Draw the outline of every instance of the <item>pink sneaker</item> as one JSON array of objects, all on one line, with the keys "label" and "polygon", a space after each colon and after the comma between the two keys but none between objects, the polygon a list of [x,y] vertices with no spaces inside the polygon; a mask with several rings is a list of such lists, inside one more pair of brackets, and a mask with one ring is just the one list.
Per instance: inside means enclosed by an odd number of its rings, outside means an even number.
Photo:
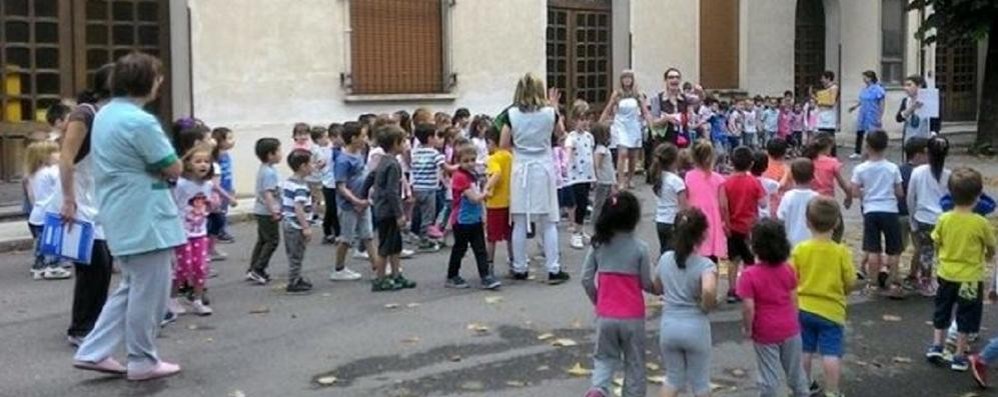
[{"label": "pink sneaker", "polygon": [[587,392],[584,397],[606,397],[608,396],[606,392],[601,388],[597,387],[591,387]]},{"label": "pink sneaker", "polygon": [[171,376],[180,372],[180,365],[159,361],[154,368],[146,372],[137,374],[129,373],[127,377],[129,381],[141,381],[157,379]]},{"label": "pink sneaker", "polygon": [[124,374],[128,371],[124,366],[111,357],[109,357],[97,362],[79,361],[81,360],[74,361],[73,366],[78,369],[93,371],[110,374],[115,374],[119,375]]},{"label": "pink sneaker", "polygon": [[436,225],[432,225],[428,227],[427,234],[430,237],[436,239],[442,238],[444,234],[443,233],[441,229]]}]

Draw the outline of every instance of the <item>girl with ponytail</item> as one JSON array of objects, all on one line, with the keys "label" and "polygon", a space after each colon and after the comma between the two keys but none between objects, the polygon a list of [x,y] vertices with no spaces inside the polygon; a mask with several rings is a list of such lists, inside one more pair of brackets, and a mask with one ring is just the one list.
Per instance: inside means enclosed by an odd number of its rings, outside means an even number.
[{"label": "girl with ponytail", "polygon": [[934,136],[929,139],[927,144],[928,164],[918,166],[912,172],[907,191],[906,198],[910,215],[910,225],[918,251],[920,266],[920,273],[918,277],[921,293],[926,296],[934,296],[936,287],[932,269],[935,258],[935,247],[931,235],[939,216],[943,212],[940,204],[942,197],[948,194],[948,182],[950,175],[950,170],[944,167],[949,148],[949,142],[943,136]]}]

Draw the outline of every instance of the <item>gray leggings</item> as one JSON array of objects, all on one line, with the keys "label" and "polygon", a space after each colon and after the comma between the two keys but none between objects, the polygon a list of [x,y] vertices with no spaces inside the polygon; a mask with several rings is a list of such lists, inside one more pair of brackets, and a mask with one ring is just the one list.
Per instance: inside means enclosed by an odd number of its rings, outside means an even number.
[{"label": "gray leggings", "polygon": [[592,386],[600,388],[609,395],[611,383],[615,372],[622,366],[624,371],[623,397],[645,397],[647,385],[645,373],[645,323],[643,318],[635,319],[624,319],[598,318],[596,323],[597,333],[597,338],[594,355],[594,370],[592,374]]},{"label": "gray leggings", "polygon": [[694,395],[698,396],[707,395],[710,391],[711,328],[709,320],[705,315],[699,314],[677,313],[663,313],[660,334],[660,344],[662,353],[663,363],[666,370],[667,386],[679,391],[686,390],[688,386]]}]

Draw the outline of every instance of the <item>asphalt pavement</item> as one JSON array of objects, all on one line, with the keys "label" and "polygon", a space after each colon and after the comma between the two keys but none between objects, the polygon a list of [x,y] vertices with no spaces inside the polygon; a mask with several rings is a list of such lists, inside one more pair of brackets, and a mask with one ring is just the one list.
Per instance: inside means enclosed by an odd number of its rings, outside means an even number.
[{"label": "asphalt pavement", "polygon": [[[588,378],[573,375],[592,367],[593,310],[578,281],[584,251],[568,248],[568,233],[561,233],[563,263],[574,279],[560,286],[547,286],[542,272],[534,267],[537,279],[520,282],[504,279],[501,291],[457,290],[443,288],[449,249],[403,261],[406,275],[420,284],[417,289],[391,293],[371,293],[369,282],[328,282],[333,249],[314,240],[306,253],[305,273],[317,286],[309,296],[287,296],[282,289],[287,266],[282,246],[275,255],[270,270],[278,279],[270,286],[253,286],[242,280],[255,235],[255,226],[242,222],[232,227],[238,242],[220,247],[229,253],[229,260],[215,264],[220,276],[208,282],[215,315],[208,317],[185,316],[163,329],[158,342],[162,359],[179,363],[184,371],[174,378],[138,383],[72,369],[72,350],[63,337],[69,318],[72,281],[31,281],[28,274],[29,256],[25,253],[3,254],[0,260],[0,338],[4,346],[0,369],[0,396],[254,396],[581,396],[588,387]],[[850,396],[953,396],[992,395],[978,391],[969,374],[932,367],[921,358],[931,335],[931,300],[915,296],[899,302],[854,294],[850,299],[843,391]],[[756,396],[754,353],[739,331],[740,311],[738,305],[723,305],[713,316],[713,380],[717,395]],[[643,220],[637,233],[655,250],[653,195],[646,186],[637,189],[643,202]],[[657,343],[659,312],[651,298],[648,320],[648,363],[660,364]],[[847,212],[847,237],[853,247],[858,247],[858,208]],[[985,307],[985,336],[998,330],[994,305]],[[463,274],[474,286],[478,283],[470,253],[464,262]],[[349,266],[370,276],[368,263],[352,259]],[[505,272],[505,255],[499,250],[496,272]],[[648,396],[657,395],[658,386],[650,382]],[[648,371],[655,382],[662,370]],[[582,371],[570,371],[578,364]]]}]

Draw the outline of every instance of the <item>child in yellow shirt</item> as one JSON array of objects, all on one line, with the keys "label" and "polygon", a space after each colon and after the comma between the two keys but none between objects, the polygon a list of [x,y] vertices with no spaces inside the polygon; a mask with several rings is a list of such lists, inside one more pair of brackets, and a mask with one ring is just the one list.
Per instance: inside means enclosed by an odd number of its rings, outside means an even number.
[{"label": "child in yellow shirt", "polygon": [[[826,396],[840,396],[839,381],[841,374],[841,358],[844,352],[843,345],[844,327],[846,319],[846,297],[856,281],[856,272],[852,260],[852,255],[848,248],[833,241],[831,235],[840,220],[840,207],[833,198],[819,196],[812,199],[807,206],[806,218],[812,237],[798,244],[794,249],[791,256],[792,265],[798,276],[798,300],[803,350],[803,361],[805,372],[810,379],[811,362],[816,354],[822,355]],[[812,396],[819,391],[817,382],[811,382]]]},{"label": "child in yellow shirt", "polygon": [[497,242],[507,241],[507,257],[510,261],[512,257],[512,248],[509,242],[511,231],[509,211],[510,199],[510,183],[513,157],[510,151],[499,147],[499,141],[500,133],[498,129],[491,127],[485,132],[485,137],[489,154],[486,160],[486,174],[488,178],[485,189],[486,195],[486,234],[488,261],[490,270],[493,266]]},{"label": "child in yellow shirt", "polygon": [[947,184],[954,203],[954,209],[940,216],[931,235],[936,248],[938,264],[937,277],[939,285],[935,298],[933,343],[926,355],[929,361],[938,365],[945,365],[943,342],[955,307],[958,335],[950,367],[953,371],[966,371],[970,365],[967,356],[967,334],[979,332],[983,311],[985,261],[995,253],[996,239],[992,228],[984,217],[972,211],[983,191],[983,181],[980,173],[970,168],[962,167],[953,171]]}]

